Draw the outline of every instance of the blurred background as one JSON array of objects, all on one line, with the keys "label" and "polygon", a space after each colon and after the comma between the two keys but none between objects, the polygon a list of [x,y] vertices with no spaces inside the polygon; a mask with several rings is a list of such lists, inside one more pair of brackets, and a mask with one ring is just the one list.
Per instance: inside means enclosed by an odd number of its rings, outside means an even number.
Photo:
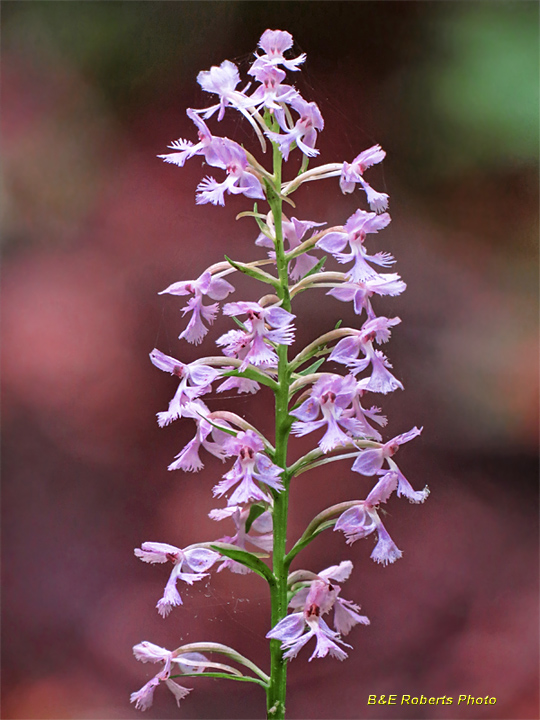
[{"label": "blurred background", "polygon": [[[422,424],[424,434],[400,452],[400,465],[417,490],[428,484],[432,494],[422,507],[392,497],[384,523],[405,556],[386,569],[371,562],[372,537],[348,547],[338,532],[319,537],[295,565],[317,571],[349,557],[356,566],[341,595],[360,603],[372,626],[352,630],[350,658],[308,661],[307,649],[290,665],[289,718],[538,718],[538,339],[537,335],[538,145],[538,4],[534,2],[2,2],[3,292],[2,718],[140,718],[128,700],[156,671],[135,661],[130,648],[143,639],[170,648],[189,641],[211,640],[230,644],[267,667],[268,596],[260,578],[222,573],[181,592],[185,603],[164,621],[155,610],[169,571],[137,562],[132,550],[148,539],[180,546],[230,533],[231,525],[209,521],[212,486],[224,471],[212,457],[200,474],[168,473],[167,465],[193,435],[188,420],[160,430],[154,420],[176,390],[176,381],[152,366],[147,356],[154,346],[189,363],[201,350],[180,341],[182,299],[156,294],[170,283],[194,278],[226,253],[244,261],[262,256],[251,219],[233,220],[250,202],[229,196],[225,208],[195,206],[195,186],[207,172],[196,157],[182,170],[156,159],[174,138],[197,138],[184,109],[211,104],[196,83],[196,73],[229,58],[245,73],[260,35],[266,28],[290,30],[308,62],[294,80],[306,99],[317,101],[327,125],[319,140],[321,162],[350,160],[376,142],[387,151],[386,161],[368,172],[373,187],[390,193],[392,223],[370,246],[393,253],[408,288],[404,296],[374,303],[378,313],[403,318],[386,350],[406,391],[375,399],[389,417],[388,438]],[[146,718],[263,718],[265,701],[260,687],[215,680],[193,680],[191,695],[177,708],[170,693],[160,687]],[[293,487],[290,536],[293,541],[317,512],[335,502],[365,495],[372,483],[340,463],[300,477]],[[341,225],[365,200],[361,194],[342,196],[336,180],[307,185],[295,195],[298,218]],[[299,299],[298,347],[332,326],[338,317],[357,323],[349,308],[322,295]],[[271,434],[272,408],[268,394],[208,399],[211,409],[226,405]],[[453,706],[367,706],[368,694],[453,695]],[[218,130],[257,151],[250,128],[231,112]],[[495,706],[456,706],[458,694],[497,697]],[[212,341],[231,325],[219,319],[201,351],[212,355]],[[257,297],[258,286],[240,282],[234,299]],[[294,455],[311,444],[307,438],[295,443]]]}]

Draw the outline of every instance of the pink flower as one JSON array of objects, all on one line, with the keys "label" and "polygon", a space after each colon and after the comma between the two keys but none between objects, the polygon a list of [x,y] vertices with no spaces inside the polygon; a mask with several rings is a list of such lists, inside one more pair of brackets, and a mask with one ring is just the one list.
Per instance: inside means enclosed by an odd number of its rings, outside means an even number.
[{"label": "pink flower", "polygon": [[225,60],[218,66],[212,66],[210,70],[206,71],[202,71],[197,75],[197,80],[203,90],[207,92],[219,95],[220,101],[218,104],[206,109],[197,111],[205,114],[204,117],[208,118],[212,116],[216,110],[219,110],[218,117],[218,121],[223,120],[226,106],[232,106],[242,111],[250,103],[244,94],[235,89],[240,81],[240,77],[236,65],[229,60]]},{"label": "pink flower", "polygon": [[252,94],[250,98],[251,103],[257,108],[264,107],[270,110],[280,120],[280,124],[285,123],[285,113],[283,107],[283,103],[288,103],[294,98],[299,97],[299,93],[291,86],[282,83],[286,76],[285,72],[276,67],[276,65],[266,62],[261,59],[255,63],[248,72],[256,78],[261,84]]},{"label": "pink flower", "polygon": [[246,503],[252,500],[270,502],[271,498],[258,487],[254,480],[262,482],[275,490],[280,491],[284,488],[280,477],[282,469],[275,465],[264,453],[264,444],[258,435],[250,429],[245,432],[239,432],[236,437],[229,436],[225,441],[223,446],[228,455],[236,455],[237,459],[233,467],[213,489],[214,496],[222,496],[235,485],[240,483],[229,499],[227,505],[238,505]]},{"label": "pink flower", "polygon": [[385,273],[372,276],[361,282],[347,282],[338,287],[332,289],[326,294],[334,297],[339,300],[345,302],[353,301],[354,307],[354,312],[359,316],[365,308],[369,320],[375,318],[375,314],[371,305],[370,299],[375,294],[396,296],[403,292],[406,288],[406,284],[401,280],[399,275],[394,273],[392,274]]},{"label": "pink flower", "polygon": [[226,170],[227,178],[223,183],[219,183],[212,177],[207,177],[198,185],[196,200],[197,204],[211,203],[215,205],[225,205],[224,192],[231,194],[243,194],[248,197],[261,199],[265,197],[262,186],[258,178],[252,172],[245,152],[241,146],[225,137],[216,141],[213,147],[215,154],[212,165]]},{"label": "pink flower", "polygon": [[381,414],[381,409],[373,405],[370,409],[366,409],[362,406],[361,399],[367,392],[366,386],[369,382],[369,378],[363,378],[357,382],[354,396],[352,402],[352,408],[344,413],[349,417],[353,417],[360,423],[362,436],[380,441],[383,441],[380,433],[370,424],[369,419],[383,427],[387,425],[387,418]]},{"label": "pink flower", "polygon": [[[245,393],[255,394],[260,389],[260,385],[255,381],[241,377],[231,377],[226,379],[215,391],[219,393],[229,390],[236,389],[238,394]],[[223,371],[236,369],[232,367],[222,367]],[[242,355],[238,354],[238,359],[243,359]]]},{"label": "pink flower", "polygon": [[[360,608],[350,601],[339,598],[340,588],[334,581],[346,580],[352,569],[352,563],[348,560],[326,569],[296,593],[290,603],[290,608],[303,608],[300,612],[292,613],[279,622],[266,636],[280,640],[287,651],[283,656],[289,659],[294,658],[300,650],[312,637],[316,637],[316,648],[309,660],[329,654],[342,660],[348,655],[339,647],[338,643],[346,647],[351,647],[341,640],[339,633],[347,634],[353,626],[359,623],[365,625],[369,624],[368,618],[359,614]],[[321,617],[334,608],[334,622],[337,632],[333,631]]]},{"label": "pink flower", "polygon": [[[319,446],[325,454],[336,447],[346,445],[351,442],[351,436],[356,437],[362,435],[362,427],[358,420],[346,413],[356,393],[356,379],[351,375],[344,378],[338,375],[326,374],[313,385],[310,397],[294,410],[290,414],[299,419],[292,426],[292,433],[298,436],[303,436],[325,426],[326,430],[325,434],[319,442]],[[316,420],[321,411],[323,418]]]},{"label": "pink flower", "polygon": [[[392,221],[387,212],[380,215],[369,213],[359,209],[353,215],[349,217],[342,231],[333,231],[326,234],[317,242],[316,246],[330,253],[341,263],[346,263],[354,261],[354,267],[348,272],[353,283],[361,283],[378,275],[366,261],[385,267],[395,263],[393,258],[390,254],[381,252],[369,256],[363,244],[368,233],[376,233],[387,226]],[[348,243],[351,253],[346,253],[341,252]]]},{"label": "pink flower", "polygon": [[365,501],[361,501],[356,505],[344,512],[339,518],[334,528],[344,532],[348,544],[352,544],[359,539],[363,538],[376,531],[378,535],[378,541],[371,555],[372,559],[379,563],[385,564],[392,563],[402,556],[402,551],[398,549],[386,530],[377,512],[377,506],[382,502],[386,502],[393,491],[397,488],[398,482],[397,472],[389,472],[382,477],[369,494]]},{"label": "pink flower", "polygon": [[[230,517],[234,522],[236,529],[235,535],[221,537],[219,541],[234,545],[240,549],[245,550],[247,542],[267,552],[271,551],[273,545],[272,516],[270,511],[265,511],[253,521],[248,531],[245,527],[250,514],[251,506],[243,508],[238,505],[230,505],[225,508],[212,510],[209,514],[210,518],[217,521]],[[218,569],[218,573],[227,568],[235,573],[244,574],[251,572],[246,566],[229,558],[224,558]],[[258,533],[258,535],[250,534],[251,530]]]},{"label": "pink flower", "polygon": [[280,64],[289,70],[294,71],[300,70],[298,66],[305,61],[306,55],[302,54],[294,59],[289,60],[285,59],[283,53],[291,48],[293,43],[293,37],[289,32],[285,31],[267,29],[262,35],[259,41],[258,46],[264,51],[263,55],[257,56],[254,66],[259,63],[264,62],[276,65]]},{"label": "pink flower", "polygon": [[195,547],[189,547],[184,550],[164,543],[144,542],[140,548],[135,548],[135,555],[145,562],[154,564],[159,563],[172,562],[173,569],[167,582],[163,596],[158,602],[156,606],[160,615],[166,617],[174,607],[183,603],[176,587],[177,580],[181,580],[189,584],[202,579],[208,575],[206,571],[220,558],[219,554],[205,548]]},{"label": "pink flower", "polygon": [[190,141],[179,139],[173,142],[169,147],[177,152],[157,156],[166,162],[174,164],[180,167],[184,167],[185,161],[196,155],[203,155],[207,163],[213,165],[217,157],[213,151],[213,147],[218,139],[211,134],[207,126],[201,118],[200,119],[193,109],[187,109],[186,113],[191,120],[195,123],[198,129],[199,142],[195,145]]},{"label": "pink flower", "polygon": [[285,651],[284,656],[287,660],[294,658],[302,648],[312,637],[316,637],[316,647],[309,660],[310,661],[315,657],[324,657],[328,654],[341,660],[347,658],[347,653],[339,647],[338,643],[346,647],[351,647],[341,640],[337,632],[332,631],[320,615],[320,608],[313,602],[310,607],[301,612],[288,615],[277,624],[271,631],[267,633],[266,637],[280,640]]},{"label": "pink flower", "polygon": [[312,158],[320,153],[315,147],[317,136],[317,130],[322,130],[324,127],[324,121],[317,105],[313,102],[308,103],[300,97],[298,97],[290,101],[291,106],[299,113],[300,117],[296,122],[294,127],[290,129],[285,125],[280,125],[284,133],[277,133],[267,130],[266,134],[273,142],[277,143],[284,159],[288,161],[289,153],[294,142],[304,155]]},{"label": "pink flower", "polygon": [[[403,384],[391,374],[388,369],[391,365],[383,353],[373,348],[373,342],[387,342],[390,336],[390,328],[400,323],[400,318],[376,317],[365,322],[361,329],[344,338],[338,342],[330,354],[329,359],[347,365],[352,373],[356,374],[364,370],[371,364],[372,368],[371,377],[365,382],[364,389],[385,394],[398,388],[403,389]],[[357,359],[361,351],[364,355],[364,359]]]},{"label": "pink flower", "polygon": [[[176,664],[181,672],[200,672],[204,670],[205,656],[199,653],[186,653],[176,658],[174,653],[152,643],[145,641],[133,647],[133,652],[137,660],[151,663],[164,662],[164,669],[148,682],[138,691],[131,694],[130,702],[135,703],[135,708],[144,711],[152,705],[154,691],[162,681],[174,696],[177,704],[190,693],[191,689],[179,685],[170,678],[172,663]],[[195,662],[198,669],[194,670],[192,665],[185,660]]]},{"label": "pink flower", "polygon": [[[230,316],[247,315],[247,319],[244,323],[246,330],[232,330],[224,334],[216,341],[217,345],[225,347],[224,354],[230,356],[243,357],[243,362],[239,369],[244,371],[248,364],[256,365],[276,365],[279,357],[270,343],[285,345],[292,344],[294,337],[294,329],[291,321],[296,317],[279,306],[263,307],[255,302],[227,303],[223,309],[223,313]],[[267,327],[276,328],[271,330]]]},{"label": "pink flower", "polygon": [[[387,474],[396,475],[398,483],[397,490],[398,497],[404,495],[410,502],[421,503],[427,498],[429,491],[427,487],[420,491],[414,491],[412,487],[392,458],[401,446],[421,434],[422,428],[413,427],[410,431],[395,437],[386,443],[376,448],[369,448],[361,451],[352,466],[352,470],[367,476],[382,474],[384,479]],[[391,474],[381,469],[385,460],[388,464]]]},{"label": "pink flower", "polygon": [[154,349],[150,354],[150,359],[155,366],[164,371],[169,372],[180,379],[178,388],[173,398],[170,402],[168,410],[157,414],[159,427],[163,427],[178,418],[182,417],[182,410],[189,402],[211,390],[211,384],[221,373],[214,368],[196,362],[188,364],[183,363]]},{"label": "pink flower", "polygon": [[[315,227],[319,227],[325,224],[308,221],[301,221],[294,217],[288,220],[284,217],[282,221],[282,226],[283,236],[288,242],[288,251],[290,252],[296,248],[303,242],[305,233]],[[310,254],[305,253],[292,260],[289,264],[289,275],[292,280],[298,280],[305,276],[317,264],[318,259]],[[274,242],[262,232],[254,243],[258,246],[272,248],[274,247]],[[275,257],[275,250],[268,253],[270,257]]]},{"label": "pink flower", "polygon": [[[222,445],[228,435],[214,426],[205,419],[210,412],[201,400],[195,400],[183,407],[183,416],[192,418],[196,422],[197,428],[196,435],[181,451],[175,458],[175,461],[168,466],[169,471],[181,469],[185,471],[196,472],[205,467],[199,455],[201,445],[209,452],[223,461],[227,455]],[[225,421],[219,421],[221,426],[229,427]],[[209,435],[213,438],[213,442],[208,439]]]},{"label": "pink flower", "polygon": [[379,145],[375,145],[359,154],[351,164],[344,162],[340,182],[340,186],[343,193],[349,193],[353,192],[357,182],[361,185],[365,192],[371,209],[380,212],[388,207],[388,195],[385,193],[380,193],[376,191],[364,180],[363,175],[366,169],[382,161],[386,154]]},{"label": "pink flower", "polygon": [[189,312],[193,313],[186,329],[179,335],[180,339],[185,338],[189,343],[199,344],[207,333],[208,329],[203,322],[204,318],[209,324],[213,324],[219,308],[218,302],[208,306],[203,305],[203,295],[215,300],[221,300],[234,291],[234,287],[224,279],[212,277],[211,272],[205,271],[195,281],[184,281],[174,283],[158,294],[169,294],[182,296],[192,294],[193,296],[182,309],[184,315]]}]

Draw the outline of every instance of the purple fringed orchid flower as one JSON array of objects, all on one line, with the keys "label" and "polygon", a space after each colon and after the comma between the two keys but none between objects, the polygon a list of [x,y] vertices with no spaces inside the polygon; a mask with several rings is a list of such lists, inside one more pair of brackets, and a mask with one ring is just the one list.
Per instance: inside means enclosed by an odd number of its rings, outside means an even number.
[{"label": "purple fringed orchid flower", "polygon": [[[326,224],[308,221],[301,221],[294,217],[289,220],[284,217],[282,221],[282,230],[284,239],[288,241],[288,252],[292,251],[301,244],[307,231]],[[304,253],[291,261],[288,268],[289,276],[293,281],[300,279],[310,272],[317,263],[318,259],[310,254]],[[268,237],[261,232],[255,242],[257,246],[273,248],[275,243]],[[275,253],[272,249],[269,253],[269,257],[275,257]]]},{"label": "purple fringed orchid flower", "polygon": [[[292,323],[295,316],[291,313],[278,306],[264,307],[255,302],[238,302],[226,304],[223,308],[223,315],[235,316],[247,314],[245,324],[246,330],[231,330],[220,337],[216,342],[219,346],[226,348],[222,351],[228,356],[242,356],[243,362],[239,369],[244,371],[248,364],[256,365],[275,365],[278,361],[277,353],[269,343],[273,342],[284,345],[291,345],[294,339],[294,330]],[[268,329],[268,325],[274,329]]]},{"label": "purple fringed orchid flower", "polygon": [[[170,679],[172,664],[174,663],[180,672],[203,672],[207,658],[200,653],[185,653],[177,658],[174,653],[147,641],[144,641],[133,647],[133,652],[136,659],[144,663],[149,662],[155,663],[164,662],[164,668],[138,691],[131,694],[130,702],[135,703],[136,709],[146,711],[153,703],[153,695],[157,686],[163,682],[174,696],[177,704],[191,692],[191,688],[186,688]],[[191,663],[197,664],[195,669]]]},{"label": "purple fringed orchid flower", "polygon": [[[363,389],[386,394],[398,388],[403,389],[402,383],[393,376],[387,368],[391,366],[383,352],[373,349],[373,342],[387,342],[390,336],[390,328],[400,323],[400,318],[376,317],[365,322],[361,329],[356,331],[351,331],[351,335],[340,340],[330,354],[329,359],[347,366],[352,373],[356,374],[366,369],[371,362],[372,374]],[[360,352],[364,354],[364,359],[357,359]]]},{"label": "purple fringed orchid flower", "polygon": [[231,106],[239,110],[248,120],[252,124],[253,122],[245,108],[251,104],[250,100],[241,92],[235,89],[240,82],[240,78],[237,66],[229,60],[225,60],[218,66],[212,66],[210,70],[198,72],[197,80],[202,89],[209,93],[216,94],[221,98],[219,103],[203,110],[198,110],[206,119],[210,118],[218,109],[218,121],[222,120],[224,116],[226,107]]},{"label": "purple fringed orchid flower", "polygon": [[[376,448],[369,448],[361,451],[352,466],[352,470],[367,476],[371,476],[376,474],[383,475],[382,481],[389,473],[382,469],[384,462],[388,463],[391,474],[397,476],[397,495],[406,497],[412,503],[423,503],[429,493],[427,486],[421,491],[415,491],[392,458],[401,446],[421,434],[422,429],[415,426],[407,432],[397,436]],[[388,480],[389,484],[393,480]]]},{"label": "purple fringed orchid flower", "polygon": [[378,537],[377,543],[371,554],[373,560],[384,565],[394,562],[402,556],[402,552],[394,543],[383,524],[377,511],[377,506],[381,503],[387,501],[391,494],[398,487],[398,477],[396,472],[388,472],[382,477],[371,491],[365,500],[360,502],[347,510],[339,517],[334,529],[344,532],[347,543],[351,545],[359,539],[364,538],[376,530]]},{"label": "purple fringed orchid flower", "polygon": [[177,580],[181,580],[191,585],[207,576],[207,570],[220,558],[219,554],[206,548],[196,547],[189,547],[183,550],[169,544],[152,542],[144,542],[139,550],[137,547],[133,553],[143,561],[149,563],[165,563],[169,561],[173,563],[173,569],[165,587],[163,596],[158,602],[156,606],[160,615],[165,618],[174,606],[182,605],[182,600],[176,586]]},{"label": "purple fringed orchid flower", "polygon": [[157,414],[159,427],[164,427],[176,419],[182,417],[182,410],[190,402],[211,390],[211,383],[220,376],[220,371],[216,369],[197,362],[185,364],[170,356],[164,354],[155,348],[150,354],[150,359],[155,366],[162,370],[178,377],[180,381],[177,391],[169,404],[168,410]]},{"label": "purple fringed orchid flower", "polygon": [[277,133],[266,129],[265,133],[273,142],[277,143],[285,161],[287,161],[294,142],[304,155],[311,157],[318,155],[319,151],[314,147],[317,139],[317,130],[322,130],[324,127],[324,121],[318,107],[315,102],[307,102],[299,96],[290,101],[291,106],[299,113],[300,117],[296,122],[292,129],[280,123],[283,133]]},{"label": "purple fringed orchid flower", "polygon": [[[340,634],[346,635],[357,623],[369,625],[369,618],[359,615],[360,608],[352,602],[339,598],[340,588],[333,580],[341,581],[347,579],[352,569],[352,562],[344,561],[337,566],[333,566],[323,571],[305,587],[295,594],[290,604],[290,608],[301,608],[300,612],[292,613],[279,622],[266,636],[280,640],[287,651],[283,655],[288,659],[294,658],[300,650],[312,637],[316,637],[316,648],[309,660],[329,654],[343,661],[347,656],[346,652],[339,647],[338,643],[346,647],[352,647],[341,640]],[[321,617],[334,607],[334,624],[336,631],[332,630]]]},{"label": "purple fringed orchid flower", "polygon": [[363,378],[357,382],[354,396],[352,402],[352,409],[346,410],[344,414],[349,417],[354,417],[361,425],[361,435],[366,438],[372,438],[379,441],[383,441],[381,435],[368,421],[371,420],[384,428],[387,423],[387,417],[380,414],[381,409],[373,405],[370,409],[366,409],[362,406],[361,399],[367,392],[366,385],[369,381],[369,378]]},{"label": "purple fringed orchid flower", "polygon": [[297,67],[305,61],[306,55],[302,54],[296,58],[288,60],[284,58],[283,53],[291,48],[293,44],[293,37],[289,32],[285,31],[268,29],[262,35],[259,41],[258,46],[264,51],[264,55],[256,55],[256,59],[252,67],[262,62],[269,63],[275,65],[282,65],[287,69],[291,71],[297,71],[301,68]]},{"label": "purple fringed orchid flower", "polygon": [[235,288],[227,281],[222,278],[214,278],[209,271],[205,271],[196,280],[176,282],[172,284],[158,294],[169,294],[181,296],[188,295],[194,295],[188,301],[187,305],[181,308],[183,314],[193,313],[186,329],[179,335],[179,339],[183,338],[194,344],[199,344],[208,332],[208,329],[201,320],[206,320],[209,324],[213,324],[220,305],[216,303],[207,306],[203,305],[203,296],[216,300],[224,300]]},{"label": "purple fringed orchid flower", "polygon": [[[139,646],[135,646],[133,649],[136,658],[144,662],[154,662],[163,661],[165,665],[163,670],[157,674],[138,691],[131,694],[130,698],[130,702],[135,703],[135,708],[143,711],[149,708],[153,703],[153,698],[154,692],[161,682],[165,684],[175,697],[178,707],[181,700],[191,692],[191,688],[186,688],[177,684],[169,678],[171,669],[171,659],[172,653],[163,649],[163,656],[155,659],[149,657],[138,651]],[[146,644],[152,645],[150,642]],[[144,646],[144,643],[139,644]],[[158,648],[158,646],[153,647]]]},{"label": "purple fringed orchid flower", "polygon": [[[368,233],[376,233],[387,226],[392,221],[388,213],[381,214],[371,213],[358,209],[345,223],[343,231],[331,231],[317,241],[316,246],[332,254],[342,264],[354,261],[354,265],[348,273],[353,283],[360,283],[370,278],[377,278],[378,274],[366,261],[369,261],[383,267],[387,267],[394,263],[394,258],[388,253],[381,252],[369,256],[364,246],[364,241]],[[347,253],[340,252],[349,244],[351,252]]]},{"label": "purple fringed orchid flower", "polygon": [[326,294],[332,296],[341,301],[346,302],[353,301],[354,312],[360,316],[365,308],[368,319],[373,319],[376,317],[372,307],[370,299],[374,294],[395,296],[400,294],[406,289],[406,285],[397,273],[382,273],[368,278],[362,282],[348,282],[330,290]]},{"label": "purple fringed orchid flower", "polygon": [[[196,472],[205,467],[198,454],[201,445],[209,452],[223,461],[227,455],[223,446],[224,440],[229,436],[223,431],[215,427],[205,419],[210,412],[203,402],[197,399],[183,407],[183,416],[191,418],[196,422],[197,430],[194,437],[180,452],[168,467],[169,471],[181,469],[185,471]],[[228,428],[229,424],[224,421],[220,421],[220,425]],[[207,440],[210,435],[215,441]]]},{"label": "purple fringed orchid flower", "polygon": [[366,169],[382,161],[386,154],[379,145],[375,145],[359,154],[351,164],[344,162],[340,180],[340,187],[343,193],[352,193],[357,183],[361,185],[365,192],[371,209],[380,212],[386,209],[388,205],[388,195],[385,193],[380,193],[376,191],[364,180],[363,175]]},{"label": "purple fringed orchid flower", "polygon": [[224,197],[225,192],[232,194],[243,194],[248,197],[253,198],[264,199],[265,197],[260,180],[254,175],[249,164],[246,153],[240,145],[226,138],[221,138],[213,144],[214,157],[212,165],[226,170],[227,178],[223,183],[219,183],[212,177],[207,176],[197,185],[196,204],[203,204],[210,203],[223,206],[225,202]]},{"label": "purple fringed orchid flower", "polygon": [[223,445],[224,449],[228,455],[236,455],[237,459],[233,467],[213,489],[214,496],[222,496],[236,484],[240,483],[229,499],[228,505],[233,506],[247,503],[251,501],[260,501],[271,502],[270,496],[261,490],[254,481],[262,482],[277,491],[281,491],[283,486],[280,476],[282,469],[275,465],[264,453],[264,445],[260,437],[251,430],[239,432],[236,437],[228,436]]},{"label": "purple fringed orchid flower", "polygon": [[[298,419],[292,426],[291,432],[298,436],[303,436],[325,426],[327,427],[325,435],[319,442],[319,446],[323,452],[327,453],[336,447],[346,445],[351,442],[351,437],[363,436],[361,423],[355,418],[349,416],[346,412],[355,397],[357,382],[354,376],[350,375],[345,378],[339,375],[325,374],[314,384],[309,398],[302,403],[299,407],[289,413]],[[322,419],[317,420],[320,411],[323,415]]]},{"label": "purple fringed orchid flower", "polygon": [[213,165],[218,159],[213,150],[213,145],[220,139],[213,136],[207,126],[201,118],[199,118],[195,111],[191,109],[187,109],[186,113],[191,120],[195,123],[198,129],[199,142],[195,145],[189,140],[179,139],[171,143],[170,148],[177,152],[160,155],[157,156],[168,163],[183,167],[186,161],[196,155],[203,155],[208,164]]},{"label": "purple fringed orchid flower", "polygon": [[[250,532],[246,531],[246,525],[250,512],[251,506],[243,507],[234,505],[221,509],[214,509],[208,514],[211,519],[218,521],[228,518],[232,519],[236,528],[235,536],[224,536],[218,540],[233,545],[245,551],[247,542],[266,552],[270,552],[273,544],[272,521],[271,511],[265,511],[254,520],[250,528]],[[225,556],[217,571],[220,572],[226,568],[235,573],[245,574],[252,572],[250,568]],[[258,535],[250,534],[251,530],[259,534]]]},{"label": "purple fringed orchid flower", "polygon": [[338,565],[331,566],[320,572],[315,580],[295,594],[289,604],[290,608],[303,608],[307,603],[309,593],[314,583],[325,583],[325,588],[320,588],[321,607],[321,614],[328,612],[333,608],[334,612],[333,624],[336,631],[342,635],[347,635],[353,626],[359,624],[370,625],[368,618],[357,613],[361,609],[351,601],[339,597],[341,587],[335,583],[347,580],[354,566],[351,561],[343,561]]},{"label": "purple fringed orchid flower", "polygon": [[[238,394],[246,393],[255,394],[260,388],[260,384],[257,382],[246,378],[238,377],[230,377],[220,384],[216,390],[219,393],[229,390],[236,389]],[[223,366],[222,371],[224,371],[236,369],[232,367],[228,368]],[[240,359],[243,359],[241,352],[236,356]]]},{"label": "purple fringed orchid flower", "polygon": [[259,108],[264,107],[274,113],[281,125],[285,123],[285,112],[281,103],[289,103],[293,99],[299,97],[299,93],[292,86],[281,83],[286,78],[286,73],[278,68],[273,64],[261,60],[253,65],[248,72],[256,78],[261,84],[252,94],[249,98],[254,107]]}]

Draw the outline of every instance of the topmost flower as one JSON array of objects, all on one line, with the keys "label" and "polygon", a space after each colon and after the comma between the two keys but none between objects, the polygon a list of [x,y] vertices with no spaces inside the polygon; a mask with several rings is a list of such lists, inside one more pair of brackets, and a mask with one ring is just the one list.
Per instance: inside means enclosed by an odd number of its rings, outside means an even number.
[{"label": "topmost flower", "polygon": [[264,62],[270,63],[274,65],[282,65],[287,69],[291,71],[299,71],[298,65],[302,64],[306,58],[305,52],[298,57],[288,60],[284,58],[283,53],[291,48],[293,44],[293,37],[289,32],[285,31],[267,29],[262,35],[258,44],[261,49],[264,50],[264,54],[257,56],[254,65]]}]

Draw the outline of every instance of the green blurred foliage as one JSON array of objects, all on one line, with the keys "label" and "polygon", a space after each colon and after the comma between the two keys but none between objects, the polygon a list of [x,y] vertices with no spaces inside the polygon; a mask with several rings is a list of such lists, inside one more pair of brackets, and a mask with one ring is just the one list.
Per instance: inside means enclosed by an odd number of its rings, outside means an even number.
[{"label": "green blurred foliage", "polygon": [[473,4],[466,9],[465,17],[458,17],[447,24],[446,31],[455,53],[453,63],[434,80],[433,85],[435,102],[448,118],[462,126],[469,126],[482,140],[482,153],[492,155],[497,150],[514,158],[530,159],[536,157],[538,150],[538,107],[539,103],[538,70],[538,4],[515,7],[501,15],[501,8],[494,4],[485,9]]},{"label": "green blurred foliage", "polygon": [[535,165],[538,159],[539,145],[539,6],[537,2],[447,3],[444,12],[431,6],[430,39],[437,51],[422,68],[418,68],[418,77],[408,79],[415,88],[414,97],[419,103],[416,115],[420,137],[426,141],[421,153],[435,175],[452,176],[476,166],[492,169]]}]

